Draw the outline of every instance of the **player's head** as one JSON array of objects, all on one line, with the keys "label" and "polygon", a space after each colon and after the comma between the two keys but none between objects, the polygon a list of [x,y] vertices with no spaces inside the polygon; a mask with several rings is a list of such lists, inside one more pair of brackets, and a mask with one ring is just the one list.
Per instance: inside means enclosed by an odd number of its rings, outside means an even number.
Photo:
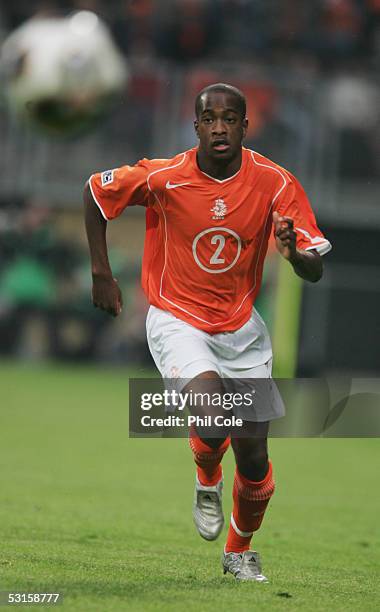
[{"label": "player's head", "polygon": [[199,141],[199,148],[209,156],[216,160],[228,161],[234,158],[241,149],[242,141],[245,136],[248,123],[246,116],[246,101],[243,93],[235,87],[227,84],[217,83],[208,86],[198,93],[195,102],[195,110],[196,118],[194,124]]}]

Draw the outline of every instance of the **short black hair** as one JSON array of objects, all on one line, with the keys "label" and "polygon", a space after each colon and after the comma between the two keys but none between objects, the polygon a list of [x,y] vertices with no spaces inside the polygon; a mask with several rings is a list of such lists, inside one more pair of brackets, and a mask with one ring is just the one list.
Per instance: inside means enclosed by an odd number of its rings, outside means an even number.
[{"label": "short black hair", "polygon": [[208,94],[212,92],[219,92],[232,95],[236,98],[237,102],[237,109],[243,120],[246,116],[246,100],[244,94],[237,88],[231,85],[223,83],[217,83],[209,85],[201,90],[196,97],[195,102],[195,112],[197,119],[200,115],[202,108],[201,99],[203,95]]}]

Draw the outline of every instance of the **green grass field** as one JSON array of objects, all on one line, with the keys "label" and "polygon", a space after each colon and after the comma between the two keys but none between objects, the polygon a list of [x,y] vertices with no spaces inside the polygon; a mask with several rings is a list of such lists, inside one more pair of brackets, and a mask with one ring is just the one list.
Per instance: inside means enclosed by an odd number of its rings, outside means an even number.
[{"label": "green grass field", "polygon": [[[97,611],[150,610],[198,612],[221,610],[378,610],[380,605],[379,470],[379,440],[274,439],[270,445],[278,489],[254,545],[261,553],[270,584],[237,583],[231,575],[223,577],[219,561],[224,539],[208,544],[197,535],[191,519],[194,472],[190,451],[185,439],[128,439],[127,373],[100,369],[51,367],[31,368],[0,364],[1,407],[0,412],[0,590],[39,592],[60,591],[64,594],[64,611]],[[231,452],[224,459],[226,487],[225,514],[229,516],[233,467]]]}]

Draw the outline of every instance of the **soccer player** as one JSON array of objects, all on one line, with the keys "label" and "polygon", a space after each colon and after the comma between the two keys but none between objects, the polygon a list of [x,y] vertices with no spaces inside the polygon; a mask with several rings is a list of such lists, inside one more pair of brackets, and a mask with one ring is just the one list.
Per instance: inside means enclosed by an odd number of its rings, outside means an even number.
[{"label": "soccer player", "polygon": [[[301,278],[316,283],[322,276],[322,256],[332,247],[318,228],[305,192],[296,178],[286,170],[258,153],[241,146],[248,126],[244,94],[229,84],[212,84],[199,93],[195,103],[195,131],[199,141],[198,146],[168,159],[141,160],[134,166],[126,166],[91,175],[84,192],[86,228],[91,255],[94,305],[116,317],[122,310],[122,295],[109,264],[106,240],[106,223],[119,216],[127,206],[140,205],[146,207],[146,233],[141,282],[151,306],[147,318],[147,337],[152,356],[163,377],[184,381],[186,391],[198,391],[206,382],[208,391],[223,394],[226,383],[246,379],[271,379],[272,348],[265,324],[253,306],[260,289],[264,261],[272,227],[275,234],[277,249]],[[234,406],[233,413],[243,419],[248,435],[231,437],[223,429],[218,437],[207,429],[197,428],[190,433],[190,444],[196,465],[196,479],[193,517],[200,535],[208,540],[217,539],[223,527],[222,494],[223,477],[221,463],[224,454],[231,443],[236,462],[233,492],[233,509],[222,559],[224,573],[230,572],[239,580],[265,581],[258,552],[250,550],[251,537],[259,528],[274,488],[272,465],[268,458],[267,438],[270,421],[284,414],[282,403],[274,396],[250,407]]]}]

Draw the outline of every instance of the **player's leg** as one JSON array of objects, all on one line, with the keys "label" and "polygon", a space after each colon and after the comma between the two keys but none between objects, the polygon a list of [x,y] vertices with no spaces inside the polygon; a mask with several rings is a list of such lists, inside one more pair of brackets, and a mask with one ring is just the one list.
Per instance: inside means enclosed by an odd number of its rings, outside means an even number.
[{"label": "player's leg", "polygon": [[242,552],[249,549],[252,536],[260,527],[267,507],[274,490],[274,484],[271,463],[268,459],[267,442],[268,423],[247,423],[248,427],[255,432],[255,436],[250,438],[232,437],[232,447],[235,455],[236,463],[233,491],[233,508],[226,546],[226,551]]},{"label": "player's leg", "polygon": [[250,550],[252,536],[260,527],[270,499],[274,491],[274,484],[271,463],[268,459],[267,442],[268,422],[260,423],[246,422],[247,434],[251,432],[252,438],[232,437],[232,446],[236,461],[236,466],[233,489],[233,507],[223,560],[224,571],[230,571],[239,579],[253,579],[259,581],[266,581],[261,572],[261,566],[258,554]]},{"label": "player's leg", "polygon": [[[224,418],[228,415],[221,405],[222,399],[219,404],[210,400],[213,398],[223,398],[224,390],[222,380],[217,372],[212,370],[203,372],[193,378],[183,389],[183,393],[188,393],[192,399],[188,406],[191,413],[197,420],[193,429],[201,440],[210,447],[216,449],[220,447],[229,436],[229,428],[225,428],[221,425],[215,426],[215,418],[220,417]],[[208,421],[207,417],[212,417]]]},{"label": "player's leg", "polygon": [[[214,426],[214,420],[216,416],[225,416],[222,406],[214,406],[206,401],[192,403],[190,408],[191,414],[197,417],[197,424],[191,429],[189,439],[190,445],[197,468],[193,510],[193,516],[195,524],[201,536],[208,540],[213,540],[217,538],[223,528],[224,520],[222,505],[223,471],[222,473],[221,462],[224,454],[228,448],[230,441],[227,430],[223,428]],[[221,379],[215,371],[208,371],[198,375],[185,387],[184,392],[191,392],[192,397],[208,398],[222,396],[224,391]],[[207,420],[207,416],[212,418]]]},{"label": "player's leg", "polygon": [[[233,492],[233,509],[226,546],[227,553],[223,554],[223,567],[240,579],[265,581],[261,571],[260,561],[257,553],[249,550],[252,535],[260,526],[270,498],[274,490],[271,464],[268,460],[267,445],[268,423],[284,415],[284,406],[275,383],[271,378],[272,372],[272,352],[270,340],[265,324],[257,312],[253,309],[251,318],[244,326],[229,336],[228,352],[220,350],[219,366],[222,374],[231,391],[247,398],[254,398],[253,402],[235,404],[232,409],[235,416],[243,420],[244,426],[242,436],[236,431],[231,434],[237,464],[235,474]],[[224,339],[223,335],[215,335],[214,342],[222,346]]]},{"label": "player's leg", "polygon": [[[221,393],[222,389],[221,379],[218,374],[218,360],[209,345],[209,339],[207,334],[176,318],[170,313],[151,306],[147,319],[147,340],[153,358],[163,378],[179,392],[208,393]],[[230,441],[221,434],[213,432],[206,426],[192,429],[190,439],[190,444],[197,467],[195,499],[193,513],[195,523],[200,534],[207,539],[215,539],[220,533],[224,521],[221,502],[223,481],[220,463]],[[206,404],[196,403],[191,407],[194,415],[207,416],[210,407]]]}]

